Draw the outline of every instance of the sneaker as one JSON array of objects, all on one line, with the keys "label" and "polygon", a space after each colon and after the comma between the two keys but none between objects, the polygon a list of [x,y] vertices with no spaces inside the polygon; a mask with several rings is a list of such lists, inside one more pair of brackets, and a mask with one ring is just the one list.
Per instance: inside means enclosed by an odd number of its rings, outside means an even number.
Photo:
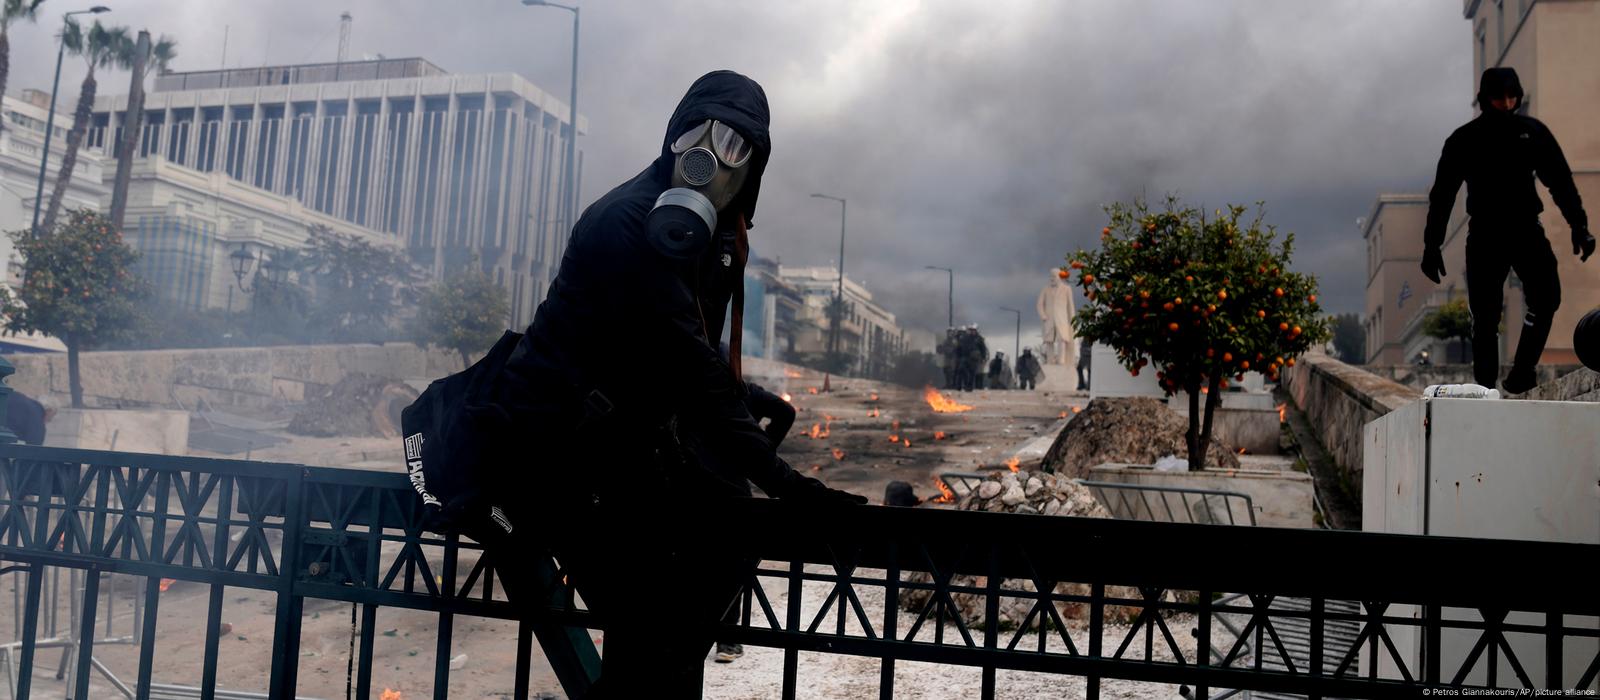
[{"label": "sneaker", "polygon": [[736,644],[728,644],[718,643],[716,646],[716,651],[714,659],[716,663],[730,663],[743,655],[743,649],[742,645]]},{"label": "sneaker", "polygon": [[1531,371],[1522,371],[1514,368],[1501,382],[1503,389],[1510,394],[1523,394],[1537,386],[1537,378],[1535,373]]}]

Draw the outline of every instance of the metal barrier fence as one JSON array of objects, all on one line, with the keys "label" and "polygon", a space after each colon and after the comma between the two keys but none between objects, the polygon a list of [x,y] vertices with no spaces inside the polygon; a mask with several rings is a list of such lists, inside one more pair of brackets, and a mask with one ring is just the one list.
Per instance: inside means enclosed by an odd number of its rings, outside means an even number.
[{"label": "metal barrier fence", "polygon": [[[1080,675],[1093,698],[1106,678],[1193,685],[1201,698],[1216,687],[1342,697],[1415,697],[1427,686],[1593,689],[1600,666],[1600,596],[1580,568],[1600,559],[1598,546],[1108,520],[866,506],[837,510],[825,518],[780,501],[747,499],[727,502],[717,519],[740,525],[718,534],[730,552],[764,560],[744,596],[742,622],[718,630],[718,639],[784,649],[783,695],[795,696],[802,651],[880,658],[880,697],[893,697],[897,661],[933,662],[981,668],[983,697],[992,697],[1001,670]],[[453,615],[519,620],[515,697],[527,697],[533,643],[537,641],[568,694],[579,697],[598,672],[598,655],[586,630],[605,627],[565,590],[556,561],[544,570],[550,604],[516,611],[497,590],[493,551],[423,532],[417,500],[404,475],[281,464],[0,445],[0,558],[28,568],[17,696],[28,698],[45,565],[85,569],[75,669],[76,688],[89,688],[100,571],[145,577],[137,695],[148,698],[161,578],[209,584],[202,695],[216,688],[218,623],[225,586],[275,593],[276,620],[268,694],[281,699],[296,693],[302,607],[307,599],[346,601],[361,606],[359,648],[354,657],[356,698],[371,695],[374,622],[379,606],[424,610],[439,615],[434,678],[435,698],[448,687]],[[1252,639],[1253,655],[1196,653],[1223,641],[1212,622],[1219,614],[1245,620],[1238,637]],[[1360,639],[1341,659],[1323,653],[1324,625],[1332,619],[1359,623]],[[1295,664],[1276,631],[1286,619],[1309,624],[1309,664]],[[1002,630],[1001,609],[1027,610],[1023,624]],[[1284,609],[1272,601],[1289,597],[1309,599],[1308,609]],[[1180,644],[1172,628],[1194,626],[1196,639]],[[1247,603],[1214,601],[1222,591],[1242,593]],[[1357,601],[1360,613],[1337,610],[1330,601]],[[903,596],[914,592],[924,601],[902,613]]]}]

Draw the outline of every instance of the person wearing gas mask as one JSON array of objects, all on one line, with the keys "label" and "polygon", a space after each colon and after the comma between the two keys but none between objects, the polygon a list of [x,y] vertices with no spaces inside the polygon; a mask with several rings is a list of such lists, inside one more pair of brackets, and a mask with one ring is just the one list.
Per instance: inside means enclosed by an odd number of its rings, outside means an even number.
[{"label": "person wearing gas mask", "polygon": [[[698,692],[702,664],[713,642],[713,629],[749,576],[751,564],[719,550],[705,535],[725,498],[752,496],[752,482],[769,496],[824,509],[867,501],[800,474],[778,459],[771,439],[752,414],[749,393],[737,370],[740,309],[735,302],[729,355],[724,357],[717,344],[731,299],[738,297],[761,179],[771,152],[768,103],[760,84],[732,71],[716,71],[695,80],[671,116],[659,156],[641,172],[608,192],[585,210],[573,229],[557,274],[495,388],[497,399],[515,426],[517,446],[538,446],[526,463],[505,466],[503,487],[530,494],[523,513],[526,548],[551,550],[580,596],[605,628],[601,675],[590,697],[686,697]],[[518,583],[505,577],[514,603]],[[645,338],[646,353],[635,352],[638,337]]]},{"label": "person wearing gas mask", "polygon": [[1431,193],[1424,235],[1423,273],[1437,284],[1446,273],[1441,252],[1448,220],[1462,182],[1467,186],[1468,235],[1466,245],[1468,301],[1473,321],[1473,359],[1475,382],[1486,387],[1495,387],[1499,368],[1498,333],[1503,301],[1503,286],[1509,272],[1516,271],[1524,292],[1526,312],[1512,368],[1500,384],[1508,393],[1521,394],[1536,386],[1535,370],[1561,301],[1556,259],[1539,219],[1544,207],[1534,187],[1534,178],[1543,182],[1569,226],[1573,254],[1586,262],[1596,247],[1572,173],[1552,132],[1537,119],[1518,113],[1524,94],[1516,73],[1512,68],[1489,68],[1482,75],[1477,99],[1481,114],[1458,129],[1446,140]]}]

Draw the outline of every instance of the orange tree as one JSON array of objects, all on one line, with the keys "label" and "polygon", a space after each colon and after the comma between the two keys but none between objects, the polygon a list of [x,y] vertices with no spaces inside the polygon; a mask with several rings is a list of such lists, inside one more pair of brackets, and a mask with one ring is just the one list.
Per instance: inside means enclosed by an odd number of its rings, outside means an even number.
[{"label": "orange tree", "polygon": [[1078,250],[1058,274],[1079,284],[1088,302],[1073,320],[1078,334],[1110,348],[1133,376],[1150,366],[1168,395],[1186,391],[1189,401],[1188,459],[1192,469],[1203,469],[1212,434],[1214,411],[1231,378],[1239,382],[1246,371],[1259,371],[1273,381],[1296,357],[1328,336],[1327,322],[1318,305],[1316,278],[1289,270],[1293,234],[1279,238],[1272,227],[1262,227],[1260,206],[1254,219],[1242,221],[1246,208],[1234,205],[1209,217],[1200,209],[1181,207],[1175,198],[1168,198],[1164,211],[1151,211],[1143,201],[1106,207],[1110,222],[1102,231],[1102,244],[1099,250]]},{"label": "orange tree", "polygon": [[73,408],[83,408],[83,392],[79,369],[79,351],[126,337],[135,329],[141,317],[138,304],[147,295],[144,283],[129,270],[139,256],[104,217],[88,209],[69,210],[68,220],[37,236],[26,230],[11,233],[25,269],[22,285],[14,291],[0,286],[0,312],[5,315],[4,329],[14,332],[40,332],[59,338],[67,348],[69,384]]}]

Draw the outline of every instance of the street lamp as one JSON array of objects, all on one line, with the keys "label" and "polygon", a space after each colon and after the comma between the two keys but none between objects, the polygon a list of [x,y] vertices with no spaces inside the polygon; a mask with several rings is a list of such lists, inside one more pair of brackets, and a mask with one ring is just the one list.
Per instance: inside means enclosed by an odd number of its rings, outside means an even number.
[{"label": "street lamp", "polygon": [[566,209],[568,230],[575,223],[577,202],[575,147],[577,137],[578,97],[579,24],[580,14],[578,7],[559,4],[542,0],[521,0],[525,6],[538,6],[551,7],[570,11],[573,15],[573,28],[571,74],[571,87],[569,105],[569,118],[571,134],[567,144],[563,205]]},{"label": "street lamp", "polygon": [[[64,28],[63,35],[58,37],[58,55],[55,68],[50,101],[45,130],[39,175],[37,183],[35,203],[30,231],[30,235],[37,235],[45,180],[47,173],[48,159],[53,132],[53,121],[55,114],[61,68],[64,56]],[[63,16],[63,27],[69,24],[72,16],[80,14],[97,14],[109,12],[110,8],[103,6],[94,6],[86,10],[66,12]]]},{"label": "street lamp", "polygon": [[1016,334],[1014,348],[1014,354],[1012,360],[1014,368],[1020,356],[1020,324],[1022,313],[1020,310],[1001,306],[1000,310],[1012,312],[1016,315]]},{"label": "street lamp", "polygon": [[[832,316],[828,354],[830,363],[837,355],[837,349],[840,318],[843,312],[843,302],[842,295],[844,275],[846,218],[847,210],[847,199],[819,193],[812,193],[810,197],[838,201],[841,205],[841,221],[840,250],[838,264],[838,278],[834,312]],[[830,390],[828,367],[825,366],[824,391]]]},{"label": "street lamp", "polygon": [[953,269],[949,268],[934,266],[926,266],[926,269],[945,271],[948,273],[947,306],[948,313],[947,328],[953,328]]},{"label": "street lamp", "polygon": [[238,249],[229,256],[236,279],[236,283],[241,292],[250,293],[253,289],[247,289],[243,283],[243,279],[250,273],[258,257],[248,250],[246,244],[241,243]]}]

